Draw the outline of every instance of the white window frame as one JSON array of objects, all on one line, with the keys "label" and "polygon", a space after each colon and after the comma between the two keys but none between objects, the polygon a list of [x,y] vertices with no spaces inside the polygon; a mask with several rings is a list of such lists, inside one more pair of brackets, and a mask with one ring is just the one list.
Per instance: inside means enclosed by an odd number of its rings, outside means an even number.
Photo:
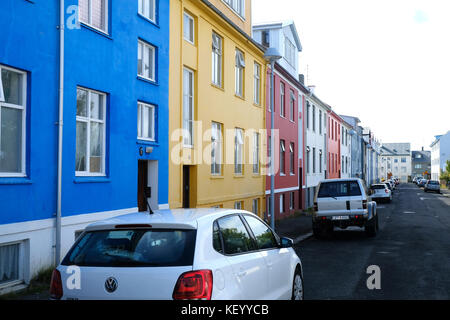
[{"label": "white window frame", "polygon": [[[156,7],[157,5],[156,0],[138,0],[138,13],[143,17],[156,24],[156,20],[157,20],[156,16],[156,12],[157,8]],[[145,14],[144,9],[146,3],[150,3],[151,1],[153,4],[153,12],[151,12],[153,18]]]},{"label": "white window frame", "polygon": [[284,207],[285,202],[285,198],[283,193],[281,193],[279,199],[280,209],[280,213],[284,213],[285,211],[285,205]]},{"label": "white window frame", "polygon": [[295,122],[295,100],[296,102],[295,94],[293,90],[290,90],[290,121]]},{"label": "white window frame", "polygon": [[236,62],[235,65],[235,94],[239,97],[244,98],[244,90],[245,80],[244,82],[245,74],[245,58],[244,54],[241,50],[237,49],[236,48],[235,54],[235,58]]},{"label": "white window frame", "polygon": [[257,215],[259,215],[259,199],[257,198],[255,199],[253,199],[252,204],[252,212]]},{"label": "white window frame", "polygon": [[[138,77],[149,80],[149,81],[156,82],[156,47],[153,46],[142,40],[138,40]],[[150,70],[149,72],[149,76],[146,75],[144,70],[143,69],[144,67],[145,49],[147,49],[150,48],[152,53],[152,61],[151,70],[152,76],[150,76]],[[139,70],[139,57],[141,57],[142,62],[141,66],[142,70]]]},{"label": "white window frame", "polygon": [[[195,80],[194,71],[187,68],[183,68],[183,134],[183,145],[186,147],[194,147],[194,123],[195,101],[194,96],[195,84]],[[188,75],[189,79],[192,84],[192,88],[189,88],[188,83],[186,83],[185,75]],[[189,117],[189,112],[192,116],[192,118]],[[189,102],[188,106],[184,105]],[[188,110],[191,108],[193,110]]]},{"label": "white window frame", "polygon": [[[216,33],[214,31],[212,34],[212,81],[213,85],[221,88],[223,81],[222,74],[223,76],[223,38]],[[218,39],[216,44],[214,39]]]},{"label": "white window frame", "polygon": [[295,175],[295,144],[291,142],[290,145],[290,175]]},{"label": "white window frame", "polygon": [[[87,117],[76,116],[76,122],[82,122],[87,124],[87,129],[86,152],[86,171],[75,171],[76,176],[82,176],[102,177],[106,176],[105,160],[106,158],[106,104],[107,96],[105,93],[89,89],[82,87],[77,87],[77,91],[82,90],[87,91]],[[93,122],[103,124],[102,141],[102,155],[101,164],[102,170],[98,173],[90,172],[90,130],[91,132],[90,124]],[[103,96],[103,120],[95,119],[91,119],[90,114],[91,93],[94,93]]]},{"label": "white window frame", "polygon": [[260,174],[260,134],[258,133],[254,133],[253,142],[253,174],[257,174],[256,175]]},{"label": "white window frame", "polygon": [[242,202],[240,201],[236,201],[234,204],[234,209],[238,210],[242,210]]},{"label": "white window frame", "polygon": [[255,62],[254,65],[254,104],[255,104],[259,106],[261,105],[261,66],[259,63]]},{"label": "white window frame", "polygon": [[245,0],[222,0],[228,7],[242,19],[245,20]]},{"label": "white window frame", "polygon": [[25,247],[25,242],[27,241],[13,241],[15,242],[4,243],[0,244],[0,247],[18,245],[19,247],[18,260],[18,279],[13,280],[5,282],[0,284],[0,289],[23,283],[25,279]]},{"label": "white window frame", "polygon": [[[27,129],[26,131],[27,108],[27,73],[16,69],[7,67],[0,65],[0,127],[1,125],[1,111],[2,107],[14,109],[22,111],[22,121],[21,160],[21,168],[20,172],[0,172],[0,177],[26,177],[26,142],[27,144],[26,135]],[[22,105],[18,105],[4,102],[5,99],[3,89],[2,78],[1,73],[2,69],[10,71],[22,75]],[[1,142],[1,126],[0,128],[0,144]]]},{"label": "white window frame", "polygon": [[237,175],[243,175],[244,167],[243,163],[244,155],[244,130],[240,128],[235,128],[235,157],[234,174]]},{"label": "white window frame", "polygon": [[285,108],[285,84],[282,82],[280,82],[280,116],[283,118],[285,118],[286,111]]},{"label": "white window frame", "polygon": [[[107,0],[87,0],[88,2],[88,21],[85,21],[81,20],[81,15],[79,15],[79,22],[88,26],[100,32],[108,34],[109,32],[109,1]],[[102,29],[94,26],[92,23],[92,1],[104,1],[105,13],[104,15],[105,17],[104,26],[105,24],[105,30]]]},{"label": "white window frame", "polygon": [[[150,141],[152,142],[156,141],[155,132],[155,128],[156,120],[155,122],[156,110],[156,106],[151,104],[149,104],[142,102],[138,102],[138,134],[137,138],[140,140]],[[152,128],[151,137],[146,137],[141,134],[144,132],[144,122],[143,116],[144,112],[144,108],[150,109],[149,114],[150,116],[151,114],[151,119],[149,119],[149,125],[151,120]]]},{"label": "white window frame", "polygon": [[[222,127],[223,127],[221,123],[216,122],[212,122],[212,126],[211,143],[212,141],[211,149],[216,151],[214,152],[216,157],[212,157],[211,162],[211,174],[217,176],[223,175],[222,174]],[[219,165],[219,170],[218,173],[215,169],[216,165]],[[214,166],[214,171],[213,168],[213,164]]]},{"label": "white window frame", "polygon": [[[183,36],[184,40],[193,45],[195,45],[195,20],[189,13],[185,12],[184,11],[183,18]],[[186,18],[189,22],[189,26],[192,27],[192,30],[190,28],[188,33],[187,31],[186,28]],[[190,34],[191,32],[192,31],[192,35]],[[189,38],[192,36],[192,39]]]},{"label": "white window frame", "polygon": [[280,175],[285,175],[286,170],[285,165],[285,153],[286,155],[285,148],[285,140],[280,140]]}]

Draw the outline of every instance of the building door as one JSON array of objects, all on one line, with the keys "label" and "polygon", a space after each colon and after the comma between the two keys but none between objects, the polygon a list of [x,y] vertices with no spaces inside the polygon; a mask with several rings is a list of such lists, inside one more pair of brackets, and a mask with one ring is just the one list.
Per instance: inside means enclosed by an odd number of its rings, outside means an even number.
[{"label": "building door", "polygon": [[148,210],[147,203],[146,190],[148,193],[148,161],[138,161],[138,204],[139,212],[147,211]]},{"label": "building door", "polygon": [[190,167],[188,166],[183,166],[183,208],[190,208]]}]

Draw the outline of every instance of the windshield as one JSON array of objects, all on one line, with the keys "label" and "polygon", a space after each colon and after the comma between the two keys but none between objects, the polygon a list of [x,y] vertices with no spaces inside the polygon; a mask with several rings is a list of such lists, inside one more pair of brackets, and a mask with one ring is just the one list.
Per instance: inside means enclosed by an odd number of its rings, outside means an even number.
[{"label": "windshield", "polygon": [[138,267],[183,266],[188,266],[193,264],[196,230],[139,230],[115,230],[87,232],[77,242],[68,254],[62,263],[62,265],[123,267]]},{"label": "windshield", "polygon": [[384,189],[383,190],[387,187],[384,185],[374,185],[370,188],[374,190],[380,189]]},{"label": "windshield", "polygon": [[359,184],[355,181],[342,181],[337,182],[329,182],[321,183],[320,188],[318,195],[318,198],[334,197],[351,196],[360,196],[361,192]]}]

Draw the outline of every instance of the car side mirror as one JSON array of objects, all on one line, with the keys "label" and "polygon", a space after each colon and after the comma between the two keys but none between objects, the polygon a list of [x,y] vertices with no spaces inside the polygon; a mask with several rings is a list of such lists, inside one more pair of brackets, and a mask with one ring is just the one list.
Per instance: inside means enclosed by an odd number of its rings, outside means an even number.
[{"label": "car side mirror", "polygon": [[294,246],[294,243],[292,239],[286,237],[282,237],[280,240],[280,248],[290,248]]}]

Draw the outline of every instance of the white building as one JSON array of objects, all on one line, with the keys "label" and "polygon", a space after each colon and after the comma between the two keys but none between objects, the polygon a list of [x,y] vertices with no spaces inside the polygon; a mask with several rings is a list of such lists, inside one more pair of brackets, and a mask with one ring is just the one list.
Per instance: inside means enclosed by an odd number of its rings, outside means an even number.
[{"label": "white building", "polygon": [[444,135],[436,136],[435,141],[431,145],[431,180],[439,180],[440,175],[441,171],[445,170],[446,166],[446,161],[450,159],[450,130]]},{"label": "white building", "polygon": [[344,121],[343,123],[342,121],[341,136],[341,178],[348,178],[352,177],[351,170],[351,156],[352,152],[350,131],[352,130],[352,126]]},{"label": "white building", "polygon": [[408,182],[408,177],[411,176],[412,169],[411,166],[411,150],[410,143],[383,143],[380,151],[379,160],[379,174],[380,178],[388,179],[390,175],[395,178],[399,178],[401,183],[404,183]]},{"label": "white building", "polygon": [[306,96],[305,117],[304,121],[305,145],[304,158],[305,156],[306,194],[306,208],[309,208],[313,206],[313,200],[317,185],[321,180],[325,179],[326,175],[327,161],[326,163],[327,147],[327,114],[330,108],[312,93]]}]

